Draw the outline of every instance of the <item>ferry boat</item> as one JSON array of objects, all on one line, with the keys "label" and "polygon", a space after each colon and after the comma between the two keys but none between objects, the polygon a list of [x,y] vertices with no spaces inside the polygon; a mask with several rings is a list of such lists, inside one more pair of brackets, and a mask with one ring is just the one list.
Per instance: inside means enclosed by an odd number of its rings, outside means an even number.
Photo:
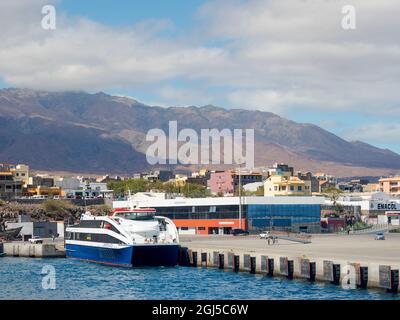
[{"label": "ferry boat", "polygon": [[151,208],[121,209],[114,210],[110,216],[93,216],[88,212],[82,215],[79,223],[75,225],[67,227],[65,240],[66,254],[67,258],[71,258],[114,266],[128,267],[139,266],[174,266],[178,264],[179,250],[179,237],[177,229],[172,221],[166,217],[156,216],[156,210]]}]

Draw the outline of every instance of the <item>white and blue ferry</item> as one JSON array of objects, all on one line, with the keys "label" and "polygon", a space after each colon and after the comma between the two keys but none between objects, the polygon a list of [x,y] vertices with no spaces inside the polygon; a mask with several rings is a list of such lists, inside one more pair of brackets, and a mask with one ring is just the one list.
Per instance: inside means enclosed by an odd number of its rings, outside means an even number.
[{"label": "white and blue ferry", "polygon": [[170,219],[164,217],[156,216],[156,209],[148,208],[142,208],[138,209],[117,209],[109,216],[94,216],[87,212],[81,216],[80,223],[66,228],[66,233],[65,242],[67,258],[71,258],[114,266],[128,267],[139,266],[174,266],[178,264],[179,254],[179,238],[176,226]]}]

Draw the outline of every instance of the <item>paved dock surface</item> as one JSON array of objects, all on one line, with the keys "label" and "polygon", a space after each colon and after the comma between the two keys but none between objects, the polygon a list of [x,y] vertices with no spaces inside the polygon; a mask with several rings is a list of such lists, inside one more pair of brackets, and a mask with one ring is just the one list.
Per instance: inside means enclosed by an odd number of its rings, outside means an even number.
[{"label": "paved dock surface", "polygon": [[199,249],[206,248],[220,250],[232,250],[236,252],[244,252],[266,254],[275,254],[293,256],[300,256],[305,255],[310,258],[328,259],[329,260],[336,259],[354,261],[369,263],[376,263],[392,265],[400,265],[400,234],[385,234],[387,240],[374,240],[374,235],[312,235],[310,244],[303,244],[283,240],[279,240],[277,244],[269,245],[267,241],[256,236],[236,237],[230,235],[224,236],[180,236],[180,241],[183,246]]}]

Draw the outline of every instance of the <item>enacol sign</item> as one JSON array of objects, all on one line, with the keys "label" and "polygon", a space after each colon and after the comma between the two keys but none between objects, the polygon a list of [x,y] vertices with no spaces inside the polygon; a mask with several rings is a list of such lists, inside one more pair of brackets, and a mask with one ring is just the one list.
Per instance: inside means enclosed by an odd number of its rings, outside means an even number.
[{"label": "enacol sign", "polygon": [[371,210],[378,210],[382,211],[393,210],[400,210],[400,204],[395,202],[389,203],[375,202],[371,202],[370,207]]}]

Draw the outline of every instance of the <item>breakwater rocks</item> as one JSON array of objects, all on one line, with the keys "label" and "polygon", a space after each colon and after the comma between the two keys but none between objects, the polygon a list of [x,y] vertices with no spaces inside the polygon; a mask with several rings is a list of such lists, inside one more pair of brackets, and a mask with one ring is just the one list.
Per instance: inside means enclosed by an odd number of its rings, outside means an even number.
[{"label": "breakwater rocks", "polygon": [[84,207],[75,205],[68,201],[60,201],[50,200],[53,202],[44,202],[36,204],[27,204],[15,202],[2,202],[0,205],[0,221],[7,220],[17,219],[18,215],[27,215],[36,221],[41,221],[51,219],[57,220],[72,219],[74,220],[79,218],[82,213],[89,211],[94,215],[107,215],[111,211],[110,207],[103,205],[95,205]]}]

